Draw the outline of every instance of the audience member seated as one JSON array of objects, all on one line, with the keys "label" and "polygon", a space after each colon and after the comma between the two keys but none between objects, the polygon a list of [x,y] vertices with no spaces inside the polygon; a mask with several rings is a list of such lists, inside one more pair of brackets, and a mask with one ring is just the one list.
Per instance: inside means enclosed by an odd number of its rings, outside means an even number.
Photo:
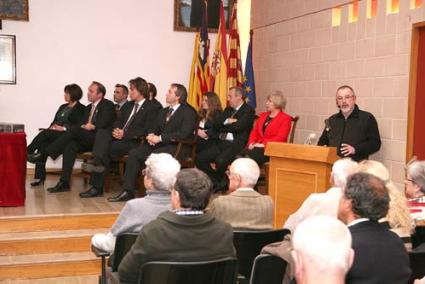
[{"label": "audience member seated", "polygon": [[234,161],[229,168],[228,172],[229,180],[229,185],[228,194],[220,196],[212,200],[210,208],[210,212],[219,219],[229,223],[235,229],[262,230],[271,230],[273,227],[273,202],[270,196],[266,195],[262,195],[253,189],[259,177],[260,171],[256,162],[249,158],[239,158]]},{"label": "audience member seated", "polygon": [[[220,121],[219,136],[219,140],[216,145],[198,153],[196,159],[196,166],[210,177],[214,185],[214,192],[225,191],[227,187],[224,176],[228,166],[243,149],[247,143],[254,119],[255,115],[255,111],[249,105],[245,103],[245,90],[238,87],[234,87],[229,90],[228,97],[229,106],[224,111]],[[215,163],[215,169],[213,169],[211,163]]]},{"label": "audience member seated", "polygon": [[406,173],[406,177],[404,182],[405,186],[405,193],[408,199],[408,207],[409,205],[411,215],[414,220],[421,220],[425,219],[425,196],[425,161],[414,160],[407,164]]},{"label": "audience member seated", "polygon": [[145,143],[131,150],[128,155],[124,177],[123,191],[111,200],[116,201],[127,200],[135,196],[136,188],[136,183],[139,172],[145,167],[145,161],[151,153],[167,153],[174,155],[177,148],[178,140],[188,140],[194,137],[196,126],[196,111],[186,102],[187,96],[186,88],[182,85],[173,83],[170,87],[166,96],[166,101],[169,106],[160,110],[152,129],[148,131]]},{"label": "audience member seated", "polygon": [[352,241],[350,232],[343,223],[334,218],[325,216],[315,216],[305,220],[298,225],[293,236],[293,248],[292,255],[295,265],[295,277],[298,284],[323,283],[344,284],[346,274],[353,262],[354,253],[351,247]]},{"label": "audience member seated", "polygon": [[[97,131],[92,153],[93,157],[92,161],[82,164],[82,168],[87,172],[91,173],[89,184],[90,188],[86,191],[79,195],[84,198],[102,195],[105,178],[109,170],[112,158],[126,155],[132,149],[137,147],[140,143],[139,137],[144,137],[148,134],[148,129],[155,120],[160,108],[148,100],[148,87],[147,82],[143,79],[138,77],[129,81],[131,101],[122,107],[119,118],[115,121],[113,130],[107,129]],[[125,193],[107,199],[110,201],[125,201],[135,197],[124,192]]]},{"label": "audience member seated", "polygon": [[102,129],[111,129],[116,116],[114,105],[111,101],[105,98],[106,90],[104,86],[99,82],[93,81],[88,89],[88,99],[91,103],[85,109],[82,125],[76,125],[72,127],[42,151],[28,157],[29,162],[40,162],[45,161],[48,155],[55,160],[63,153],[62,172],[59,182],[53,187],[46,189],[52,193],[61,192],[70,190],[70,181],[74,163],[79,152],[91,151],[95,140],[96,132]]},{"label": "audience member seated", "polygon": [[260,166],[266,162],[269,161],[269,157],[265,156],[264,153],[265,148],[268,142],[287,142],[291,127],[291,117],[284,112],[286,104],[286,99],[281,91],[277,91],[267,97],[266,106],[266,112],[261,113],[254,126],[250,134],[246,149],[242,151],[241,155],[246,156],[255,160]]},{"label": "audience member seated", "polygon": [[206,174],[196,169],[184,169],[178,173],[176,182],[171,194],[172,206],[173,210],[161,213],[158,218],[143,227],[138,238],[119,266],[119,273],[120,283],[133,283],[137,282],[140,267],[145,263],[151,261],[204,261],[217,259],[225,257],[235,257],[235,250],[233,246],[233,231],[230,225],[203,211],[208,205],[212,188],[212,183]]},{"label": "audience member seated", "polygon": [[157,106],[157,108],[162,109],[162,104],[156,99],[157,91],[156,86],[152,83],[148,83],[148,89],[149,99],[153,104]]},{"label": "audience member seated", "polygon": [[306,199],[297,211],[289,216],[283,227],[289,229],[292,233],[299,223],[311,216],[323,215],[337,218],[337,215],[339,200],[342,194],[342,189],[346,183],[347,177],[357,171],[357,163],[348,158],[337,160],[333,165],[330,179],[330,183],[334,186],[324,193],[313,193]]},{"label": "audience member seated", "polygon": [[384,181],[390,198],[389,208],[387,216],[379,220],[379,222],[400,236],[408,249],[411,249],[411,239],[410,237],[414,228],[412,219],[410,216],[406,198],[402,192],[395,186],[389,178],[389,172],[383,164],[377,161],[369,160],[365,160],[359,163],[359,172],[364,172],[375,175]]},{"label": "audience member seated", "polygon": [[356,173],[349,177],[341,198],[338,211],[338,218],[346,224],[347,224],[352,236],[352,245],[355,255],[353,264],[346,278],[346,283],[350,284],[355,283],[407,283],[410,277],[409,257],[401,239],[393,232],[378,223],[378,220],[386,216],[389,208],[389,196],[384,182],[376,176],[366,173]]},{"label": "audience member seated", "polygon": [[[36,152],[36,151],[41,153],[54,141],[59,138],[62,134],[73,126],[81,124],[81,118],[84,113],[85,106],[79,102],[82,96],[82,89],[76,84],[65,85],[64,92],[64,99],[67,103],[61,105],[56,113],[52,122],[48,128],[39,132],[27,148],[27,152],[30,156]],[[31,183],[31,186],[38,186],[44,184],[46,173],[45,165],[47,156],[45,158],[35,163],[35,181]]]},{"label": "audience member seated", "polygon": [[124,105],[124,104],[128,102],[127,100],[128,94],[128,87],[122,84],[116,84],[115,87],[113,97],[115,104],[115,109],[119,112]]},{"label": "audience member seated", "polygon": [[146,190],[146,197],[134,199],[127,202],[121,211],[110,232],[106,234],[97,234],[93,236],[92,243],[95,247],[111,253],[114,251],[116,237],[122,233],[131,232],[140,232],[144,225],[155,219],[161,213],[171,209],[171,191],[176,180],[176,176],[180,169],[180,164],[171,155],[164,153],[158,154],[151,154],[146,161],[146,167],[144,171],[144,183]]},{"label": "audience member seated", "polygon": [[202,106],[198,112],[199,123],[197,133],[197,141],[196,150],[198,153],[208,149],[211,147],[215,147],[218,139],[218,130],[220,122],[220,117],[222,114],[222,108],[220,100],[216,93],[212,92],[208,92],[203,95],[202,102]]}]

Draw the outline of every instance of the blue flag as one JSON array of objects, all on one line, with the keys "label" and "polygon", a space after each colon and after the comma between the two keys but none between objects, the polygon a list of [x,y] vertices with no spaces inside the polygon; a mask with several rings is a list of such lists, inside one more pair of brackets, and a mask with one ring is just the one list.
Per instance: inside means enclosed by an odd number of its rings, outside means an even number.
[{"label": "blue flag", "polygon": [[247,98],[247,104],[254,108],[255,110],[256,106],[255,84],[254,78],[254,74],[252,58],[252,32],[251,30],[251,35],[247,53],[245,68],[244,80],[243,87],[245,89]]}]

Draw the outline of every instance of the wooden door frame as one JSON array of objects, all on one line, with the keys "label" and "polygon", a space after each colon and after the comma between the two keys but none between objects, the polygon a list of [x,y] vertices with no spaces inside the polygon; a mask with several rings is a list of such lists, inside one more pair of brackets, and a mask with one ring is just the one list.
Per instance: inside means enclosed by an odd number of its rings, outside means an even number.
[{"label": "wooden door frame", "polygon": [[412,158],[413,154],[414,133],[416,94],[417,80],[418,60],[420,29],[425,27],[425,22],[413,24],[412,30],[411,49],[410,69],[409,80],[408,110],[407,122],[406,157],[406,162]]}]

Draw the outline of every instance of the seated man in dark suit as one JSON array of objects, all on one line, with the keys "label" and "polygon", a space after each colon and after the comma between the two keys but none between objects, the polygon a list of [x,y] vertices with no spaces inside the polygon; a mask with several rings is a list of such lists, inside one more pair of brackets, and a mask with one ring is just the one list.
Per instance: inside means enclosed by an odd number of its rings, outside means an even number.
[{"label": "seated man in dark suit", "polygon": [[112,132],[108,129],[99,130],[96,134],[95,142],[93,148],[93,160],[89,163],[85,163],[81,166],[85,171],[92,172],[89,183],[92,187],[85,192],[81,193],[79,197],[93,197],[102,195],[105,176],[109,169],[111,158],[126,155],[132,149],[139,145],[139,137],[145,137],[148,131],[148,127],[153,123],[160,109],[157,105],[153,104],[148,98],[148,83],[143,79],[138,77],[129,81],[131,101],[125,104],[120,111],[121,115],[116,121]]},{"label": "seated man in dark suit", "polygon": [[53,159],[57,158],[63,153],[62,174],[60,179],[56,186],[47,189],[50,193],[68,191],[70,190],[70,180],[75,160],[78,152],[91,151],[94,143],[96,132],[102,129],[106,129],[110,130],[115,119],[116,115],[114,105],[111,101],[104,98],[106,91],[105,87],[99,82],[93,81],[88,89],[88,99],[91,103],[86,107],[83,119],[85,123],[80,126],[74,126],[51,144],[42,152],[34,154],[27,159],[31,162],[43,161],[48,155]]},{"label": "seated man in dark suit", "polygon": [[389,196],[384,182],[379,178],[367,173],[356,173],[349,177],[341,198],[338,210],[338,218],[346,224],[347,224],[352,235],[352,247],[354,251],[354,262],[346,277],[346,283],[352,284],[353,283],[408,283],[411,271],[409,265],[409,258],[402,240],[393,232],[376,222],[386,216],[389,206]]},{"label": "seated man in dark suit", "polygon": [[169,107],[162,109],[157,116],[154,126],[146,137],[146,142],[138,147],[129,151],[124,178],[123,191],[115,197],[111,197],[108,201],[125,201],[135,197],[136,185],[136,181],[140,170],[145,167],[145,161],[151,153],[167,153],[174,155],[177,148],[178,140],[185,140],[190,139],[194,136],[194,132],[196,128],[196,112],[191,106],[186,103],[187,95],[186,88],[182,85],[172,83],[166,96],[166,101]]},{"label": "seated man in dark suit", "polygon": [[171,200],[173,211],[167,211],[160,214],[157,219],[145,225],[135,243],[120,264],[118,270],[121,283],[136,283],[138,278],[141,265],[150,261],[205,261],[235,256],[235,250],[233,246],[233,231],[230,225],[217,219],[208,213],[203,212],[208,204],[211,194],[212,183],[204,173],[196,169],[185,169],[178,173],[176,182],[171,194]]},{"label": "seated man in dark suit", "polygon": [[[221,126],[219,130],[220,134],[219,136],[220,140],[215,146],[198,153],[196,159],[196,166],[207,174],[212,180],[214,184],[214,191],[225,191],[228,187],[221,183],[224,178],[224,174],[227,168],[235,158],[244,148],[248,140],[255,116],[255,111],[249,105],[245,103],[245,92],[243,88],[234,87],[229,90],[228,99],[229,106],[223,112],[220,122]],[[215,163],[216,167],[215,171],[211,166],[211,163]]]}]

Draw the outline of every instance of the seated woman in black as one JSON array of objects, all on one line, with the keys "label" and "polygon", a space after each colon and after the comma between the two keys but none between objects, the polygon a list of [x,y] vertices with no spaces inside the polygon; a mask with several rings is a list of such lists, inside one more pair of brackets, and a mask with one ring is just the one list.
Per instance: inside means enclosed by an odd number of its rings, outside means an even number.
[{"label": "seated woman in black", "polygon": [[[64,92],[64,98],[67,103],[61,105],[56,113],[53,121],[47,129],[41,131],[33,140],[27,148],[27,154],[31,155],[47,147],[51,143],[61,136],[62,134],[73,126],[81,123],[81,119],[84,113],[85,106],[79,102],[82,96],[82,89],[76,84],[65,85]],[[35,163],[35,181],[31,183],[31,186],[37,186],[44,183],[46,173],[45,166],[45,161]]]},{"label": "seated woman in black", "polygon": [[222,112],[222,108],[220,100],[217,94],[213,92],[206,92],[203,96],[202,100],[202,104],[198,114],[199,119],[199,123],[197,133],[197,142],[196,149],[197,153],[198,153],[210,147],[215,143],[218,138],[218,134],[219,134],[217,130],[219,126],[219,118]]}]

